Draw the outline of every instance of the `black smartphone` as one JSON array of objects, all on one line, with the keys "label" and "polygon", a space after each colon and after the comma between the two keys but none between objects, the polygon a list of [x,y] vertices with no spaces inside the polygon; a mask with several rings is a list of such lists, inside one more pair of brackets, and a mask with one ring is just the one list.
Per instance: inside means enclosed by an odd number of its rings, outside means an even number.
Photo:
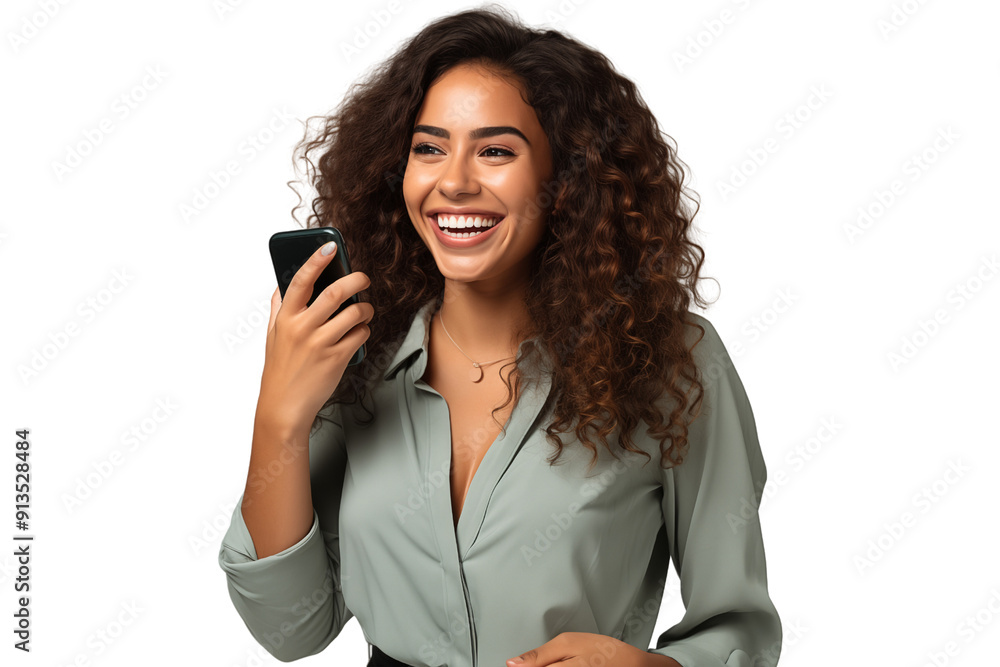
[{"label": "black smartphone", "polygon": [[[315,281],[313,291],[307,305],[311,305],[323,290],[338,279],[352,273],[346,245],[340,231],[332,227],[320,227],[274,233],[269,240],[269,249],[282,299],[293,277],[300,267],[322,246],[331,241],[337,244],[335,255]],[[364,342],[349,362],[349,366],[361,363],[366,355]],[[331,316],[331,318],[349,305],[364,300],[354,293]]]}]

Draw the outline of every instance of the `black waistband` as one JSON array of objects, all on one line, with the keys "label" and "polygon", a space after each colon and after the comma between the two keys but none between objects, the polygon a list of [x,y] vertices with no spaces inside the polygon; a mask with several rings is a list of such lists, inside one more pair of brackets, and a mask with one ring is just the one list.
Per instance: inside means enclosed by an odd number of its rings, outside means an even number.
[{"label": "black waistband", "polygon": [[370,659],[366,667],[411,667],[410,665],[395,659],[381,651],[378,647],[373,644],[371,645],[372,653]]}]

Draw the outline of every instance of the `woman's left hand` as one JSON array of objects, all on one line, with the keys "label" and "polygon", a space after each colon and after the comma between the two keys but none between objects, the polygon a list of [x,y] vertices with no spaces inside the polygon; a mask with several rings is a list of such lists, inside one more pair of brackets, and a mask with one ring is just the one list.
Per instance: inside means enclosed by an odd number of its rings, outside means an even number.
[{"label": "woman's left hand", "polygon": [[648,667],[654,665],[677,663],[666,657],[667,662],[653,662],[654,657],[664,660],[665,656],[656,656],[612,637],[599,634],[575,632],[564,632],[537,648],[525,652],[519,656],[507,661],[507,667],[543,667],[557,663],[562,667],[590,667],[597,664],[613,667]]}]

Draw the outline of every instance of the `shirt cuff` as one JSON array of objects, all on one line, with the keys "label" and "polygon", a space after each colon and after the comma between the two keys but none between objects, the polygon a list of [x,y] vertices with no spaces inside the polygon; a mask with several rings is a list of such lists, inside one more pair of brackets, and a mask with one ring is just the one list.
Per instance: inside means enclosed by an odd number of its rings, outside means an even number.
[{"label": "shirt cuff", "polygon": [[732,663],[728,661],[724,662],[715,654],[701,648],[690,645],[678,644],[676,645],[668,645],[658,649],[648,649],[647,652],[669,657],[675,660],[683,667],[737,667],[750,666],[750,662],[744,663],[740,662]]},{"label": "shirt cuff", "polygon": [[[302,601],[303,596],[309,597],[318,586],[322,585],[328,569],[328,557],[319,527],[318,515],[314,508],[312,527],[301,540],[278,553],[259,559],[241,511],[242,495],[234,508],[230,526],[223,538],[219,553],[219,563],[227,575],[231,584],[238,593],[247,599],[275,609],[287,608]],[[295,586],[293,582],[303,582],[307,590],[300,590],[302,586]]]}]

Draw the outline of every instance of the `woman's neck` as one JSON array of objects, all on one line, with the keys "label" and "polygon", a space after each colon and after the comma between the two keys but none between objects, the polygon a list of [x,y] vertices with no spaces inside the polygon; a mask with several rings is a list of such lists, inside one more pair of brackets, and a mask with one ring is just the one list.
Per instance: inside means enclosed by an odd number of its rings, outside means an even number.
[{"label": "woman's neck", "polygon": [[437,314],[455,344],[472,359],[489,361],[516,354],[521,340],[517,334],[529,331],[527,310],[524,301],[525,289],[507,288],[489,293],[472,284],[446,280],[443,301]]}]

